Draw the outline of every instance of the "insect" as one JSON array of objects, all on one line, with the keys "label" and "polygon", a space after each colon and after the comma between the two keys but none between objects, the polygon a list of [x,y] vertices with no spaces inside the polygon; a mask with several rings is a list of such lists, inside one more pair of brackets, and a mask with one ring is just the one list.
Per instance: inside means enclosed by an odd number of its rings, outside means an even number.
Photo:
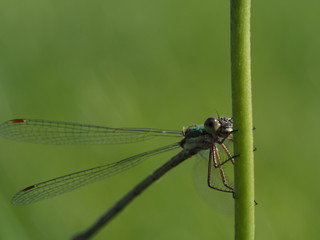
[{"label": "insect", "polygon": [[[146,158],[181,147],[185,151],[191,151],[190,156],[200,152],[204,157],[204,150],[209,150],[208,159],[208,186],[213,189],[225,192],[233,192],[233,187],[228,181],[225,171],[226,166],[234,163],[234,159],[225,144],[225,141],[233,141],[232,137],[233,129],[233,122],[231,118],[209,118],[205,121],[203,126],[192,126],[187,128],[183,131],[177,131],[147,128],[115,128],[64,122],[26,119],[17,119],[6,121],[0,125],[0,136],[17,141],[47,144],[105,144],[126,143],[142,141],[157,137],[178,138],[183,138],[178,142],[124,159],[120,161],[81,171],[73,173],[27,187],[15,194],[12,200],[13,204],[20,205],[32,203],[70,191],[87,184],[115,174],[137,165],[144,161]],[[220,156],[221,150],[224,154],[224,160]],[[213,176],[213,172],[219,172]]]}]

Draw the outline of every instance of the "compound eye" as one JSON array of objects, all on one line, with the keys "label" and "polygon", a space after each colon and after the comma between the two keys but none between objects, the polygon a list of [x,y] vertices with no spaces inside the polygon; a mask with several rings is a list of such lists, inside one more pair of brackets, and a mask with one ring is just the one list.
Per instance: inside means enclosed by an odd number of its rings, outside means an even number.
[{"label": "compound eye", "polygon": [[204,126],[207,132],[211,133],[211,134],[216,132],[220,127],[221,125],[217,119],[215,118],[209,118],[205,121]]}]

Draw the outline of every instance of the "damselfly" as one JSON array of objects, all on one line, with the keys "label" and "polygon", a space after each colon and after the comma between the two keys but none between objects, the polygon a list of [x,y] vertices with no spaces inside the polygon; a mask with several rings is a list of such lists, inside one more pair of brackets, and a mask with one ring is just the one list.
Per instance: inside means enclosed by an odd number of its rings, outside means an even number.
[{"label": "damselfly", "polygon": [[182,131],[176,131],[147,128],[117,128],[53,121],[25,119],[17,119],[6,121],[0,125],[0,136],[17,141],[47,144],[106,144],[127,143],[141,141],[159,137],[180,138],[178,142],[153,150],[149,151],[112,163],[89,169],[73,173],[27,187],[15,194],[12,200],[13,204],[20,205],[32,203],[70,191],[87,184],[113,175],[131,167],[138,165],[144,160],[149,157],[182,147],[182,151],[176,155],[139,184],[119,201],[109,212],[109,216],[103,220],[108,221],[112,218],[139,194],[168,171],[186,159],[198,153],[202,156],[207,158],[208,164],[207,183],[210,188],[224,192],[233,193],[233,189],[232,184],[228,178],[226,170],[228,166],[233,166],[234,158],[231,151],[228,150],[226,143],[232,142],[233,122],[231,118],[208,118],[201,127],[195,125],[188,127]]}]

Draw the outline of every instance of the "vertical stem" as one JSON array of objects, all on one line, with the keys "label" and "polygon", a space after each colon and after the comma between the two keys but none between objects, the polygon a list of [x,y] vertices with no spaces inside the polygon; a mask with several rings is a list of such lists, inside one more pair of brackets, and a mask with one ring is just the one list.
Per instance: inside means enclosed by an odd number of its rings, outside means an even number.
[{"label": "vertical stem", "polygon": [[253,137],[251,87],[251,67],[250,44],[250,16],[251,0],[231,0],[231,68],[232,90],[232,100],[234,124],[234,129],[239,131],[234,133],[235,145],[234,143],[235,154],[240,154],[240,157],[236,159],[235,164],[235,240],[254,240],[254,174],[253,151]]}]

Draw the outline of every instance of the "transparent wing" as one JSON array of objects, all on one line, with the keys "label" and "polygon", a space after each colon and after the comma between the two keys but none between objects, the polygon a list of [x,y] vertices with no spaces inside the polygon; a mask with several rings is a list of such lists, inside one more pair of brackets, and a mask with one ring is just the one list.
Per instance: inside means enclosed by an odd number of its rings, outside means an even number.
[{"label": "transparent wing", "polygon": [[182,131],[175,131],[146,128],[115,128],[98,126],[64,122],[26,119],[13,119],[0,124],[0,136],[11,140],[29,142],[49,144],[107,144],[126,143],[142,141],[159,136],[170,137],[182,137]]},{"label": "transparent wing", "polygon": [[[195,160],[193,168],[193,178],[194,186],[196,190],[203,200],[216,211],[217,211],[223,214],[232,216],[233,212],[234,200],[231,193],[224,193],[216,191],[213,189],[208,187],[207,181],[208,169],[208,159],[205,159],[198,154]],[[218,174],[218,171],[214,171]]]},{"label": "transparent wing", "polygon": [[[208,187],[207,181],[208,177],[208,170],[209,150],[198,152],[196,160],[194,164],[193,175],[193,180],[195,184],[195,187],[200,196],[211,206],[216,210],[224,214],[231,215],[232,217],[233,211],[233,207],[234,203],[233,201],[232,194],[226,194],[218,192],[213,189]],[[217,188],[221,188],[223,190],[230,190],[223,185],[219,171],[217,168],[213,168],[211,173],[212,179],[211,184]],[[228,183],[233,187],[233,166],[231,162],[227,161],[223,169],[226,175]],[[222,150],[219,146],[219,153],[221,157],[224,161],[228,159],[226,155],[222,153]],[[234,144],[230,144],[225,141],[225,143],[233,155],[232,146]]]},{"label": "transparent wing", "polygon": [[177,143],[160,148],[133,156],[114,163],[109,164],[85,170],[70,174],[50,180],[30,186],[22,190],[15,194],[11,202],[16,205],[21,205],[33,203],[45,199],[50,198],[63,193],[68,192],[92,182],[111,176],[129,168],[135,166],[141,162],[148,157],[172,150],[178,148],[179,144]]},{"label": "transparent wing", "polygon": [[[224,143],[224,144],[226,148],[225,150],[220,144],[216,144],[217,147],[220,160],[222,173],[218,167],[212,167],[211,172],[211,185],[221,191],[226,192],[232,192],[232,190],[224,185],[223,181],[223,177],[226,177],[225,178],[227,185],[233,188],[234,186],[234,165],[232,160],[235,160],[231,157],[233,157],[233,143],[227,140]],[[206,151],[201,151],[198,155],[202,158],[206,160],[207,166],[208,164],[209,156],[209,152],[208,150]]]}]

